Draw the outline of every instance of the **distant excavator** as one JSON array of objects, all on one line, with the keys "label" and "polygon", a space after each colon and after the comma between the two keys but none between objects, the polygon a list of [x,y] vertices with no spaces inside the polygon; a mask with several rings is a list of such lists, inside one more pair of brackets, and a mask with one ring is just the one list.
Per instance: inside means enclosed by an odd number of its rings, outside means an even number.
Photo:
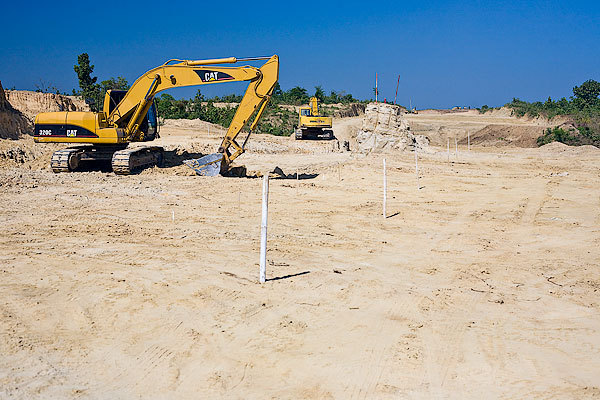
[{"label": "distant excavator", "polygon": [[295,140],[312,139],[325,139],[329,140],[334,138],[332,127],[332,118],[321,115],[319,111],[318,100],[316,97],[311,97],[309,103],[309,107],[300,107],[298,117],[298,124],[295,130]]},{"label": "distant excavator", "polygon": [[[78,145],[54,152],[51,161],[51,167],[54,172],[65,172],[76,171],[83,162],[111,161],[113,171],[117,174],[130,174],[149,167],[163,164],[163,147],[153,146],[129,147],[130,143],[151,141],[158,137],[158,118],[154,101],[155,95],[164,90],[179,87],[227,82],[250,81],[249,85],[217,152],[187,163],[201,175],[214,175],[227,173],[234,159],[242,154],[249,137],[262,115],[278,80],[279,60],[277,54],[270,57],[237,58],[233,57],[193,61],[173,59],[147,72],[135,81],[128,91],[106,91],[102,112],[54,112],[37,114],[35,121],[34,140],[39,143],[72,143]],[[224,67],[218,65],[257,60],[269,60],[259,68],[251,66]],[[253,115],[248,134],[241,146],[236,142],[236,138]]]}]

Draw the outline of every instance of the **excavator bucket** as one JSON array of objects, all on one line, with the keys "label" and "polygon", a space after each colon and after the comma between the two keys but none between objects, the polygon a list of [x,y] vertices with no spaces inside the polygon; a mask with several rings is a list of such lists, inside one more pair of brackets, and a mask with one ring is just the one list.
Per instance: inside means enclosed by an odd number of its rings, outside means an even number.
[{"label": "excavator bucket", "polygon": [[223,159],[223,153],[214,153],[202,157],[197,159],[183,160],[184,164],[191,168],[195,171],[197,175],[204,176],[217,176],[221,171],[221,166]]}]

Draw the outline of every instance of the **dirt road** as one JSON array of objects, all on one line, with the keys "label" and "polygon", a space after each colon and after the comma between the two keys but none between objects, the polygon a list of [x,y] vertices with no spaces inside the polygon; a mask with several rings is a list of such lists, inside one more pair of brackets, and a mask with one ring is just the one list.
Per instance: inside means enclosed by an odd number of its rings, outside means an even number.
[{"label": "dirt road", "polygon": [[418,185],[412,153],[388,155],[388,217],[382,218],[382,156],[331,152],[331,142],[295,142],[289,139],[258,135],[250,139],[248,153],[239,158],[251,170],[271,170],[277,165],[290,174],[298,171],[308,179],[271,181],[267,284],[257,284],[261,180],[193,177],[177,160],[216,149],[219,132],[198,121],[195,126],[166,126],[161,139],[169,151],[169,167],[126,177],[98,171],[55,175],[36,161],[2,164],[0,179],[0,398],[122,399],[141,398],[283,398],[356,399],[439,398],[582,398],[600,396],[600,252],[600,150],[591,147],[571,148],[556,144],[537,149],[485,148],[463,149],[448,161],[445,148],[420,156]]}]

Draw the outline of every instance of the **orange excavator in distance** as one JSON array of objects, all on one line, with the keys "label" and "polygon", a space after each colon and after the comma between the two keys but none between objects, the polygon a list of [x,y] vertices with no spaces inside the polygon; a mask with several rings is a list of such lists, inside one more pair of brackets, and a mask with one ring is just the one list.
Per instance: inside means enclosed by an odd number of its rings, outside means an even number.
[{"label": "orange excavator in distance", "polygon": [[[158,146],[129,146],[130,143],[153,141],[158,135],[158,119],[154,99],[159,92],[178,87],[230,82],[248,81],[249,85],[217,152],[194,160],[187,160],[186,164],[202,175],[227,174],[233,160],[243,153],[248,139],[262,115],[278,80],[279,60],[277,55],[266,57],[238,58],[233,57],[192,61],[173,59],[145,73],[134,82],[128,91],[106,91],[102,112],[54,112],[37,114],[35,121],[34,141],[40,143],[70,143],[70,147],[54,152],[51,161],[51,167],[54,172],[65,172],[76,171],[83,162],[111,161],[113,171],[117,174],[130,174],[145,168],[161,164],[163,160],[163,148]],[[222,65],[256,60],[268,60],[259,68],[247,65],[227,67]],[[248,134],[241,145],[235,140],[252,117]]]}]

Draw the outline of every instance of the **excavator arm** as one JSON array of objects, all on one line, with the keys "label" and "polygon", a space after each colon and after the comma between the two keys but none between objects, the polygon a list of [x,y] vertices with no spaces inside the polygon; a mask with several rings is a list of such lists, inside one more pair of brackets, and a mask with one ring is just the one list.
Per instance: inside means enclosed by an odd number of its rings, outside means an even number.
[{"label": "excavator arm", "polygon": [[[228,167],[232,161],[244,152],[244,147],[251,133],[255,128],[266,107],[278,79],[279,62],[278,55],[270,57],[239,59],[233,57],[220,59],[191,61],[185,60],[171,60],[160,66],[149,71],[135,81],[124,97],[112,111],[104,110],[109,124],[123,129],[126,142],[143,140],[142,133],[139,128],[152,103],[154,96],[163,90],[179,87],[241,81],[251,81],[218,150],[222,155],[222,169]],[[229,67],[217,66],[223,64],[259,60],[264,59],[269,60],[259,68],[249,66]],[[239,145],[235,140],[250,118],[255,115],[250,125],[250,131],[243,144]]]},{"label": "excavator arm", "polygon": [[315,97],[311,97],[309,102],[310,104],[311,116],[316,116],[314,117],[320,116],[319,112],[318,103],[318,99]]}]

